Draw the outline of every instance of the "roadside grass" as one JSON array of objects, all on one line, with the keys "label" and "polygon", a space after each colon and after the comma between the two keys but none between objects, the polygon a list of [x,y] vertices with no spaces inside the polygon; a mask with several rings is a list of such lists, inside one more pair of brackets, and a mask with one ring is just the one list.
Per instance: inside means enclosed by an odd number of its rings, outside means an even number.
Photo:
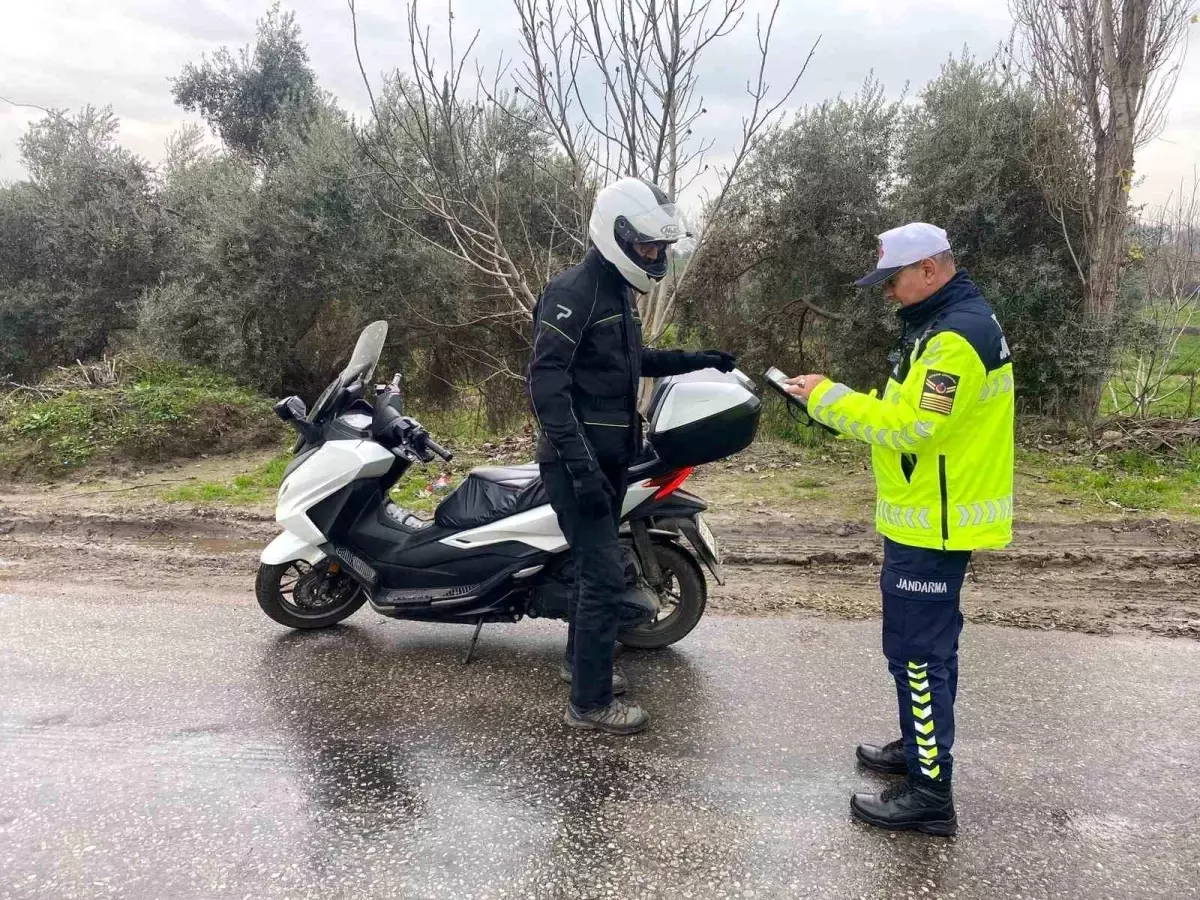
[{"label": "roadside grass", "polygon": [[813,448],[827,447],[835,442],[835,438],[821,427],[808,422],[798,410],[793,413],[793,408],[768,388],[763,395],[763,409],[760,421],[760,439],[765,438],[784,441],[800,447]]},{"label": "roadside grass", "polygon": [[210,481],[182,485],[165,491],[160,495],[166,502],[184,502],[197,504],[216,503],[245,505],[261,503],[275,496],[282,481],[284,470],[292,458],[289,452],[284,451],[249,472],[236,475],[225,481]]},{"label": "roadside grass", "polygon": [[715,511],[771,509],[824,519],[858,520],[867,517],[875,505],[874,484],[871,476],[869,448],[858,443],[821,438],[813,447],[775,438],[765,429],[756,443],[735,458],[701,467],[689,488],[700,494]]},{"label": "roadside grass", "polygon": [[1200,517],[1200,449],[1194,448],[1181,458],[1155,456],[1138,450],[1128,450],[1108,456],[1103,454],[1087,457],[1062,456],[1041,451],[1024,451],[1018,454],[1018,470],[1035,497],[1061,505],[1076,505],[1082,513],[1111,512],[1180,514],[1190,517]]},{"label": "roadside grass", "polygon": [[[1155,391],[1161,398],[1149,404],[1148,415],[1155,417],[1182,419],[1195,418],[1200,412],[1200,363],[1195,363],[1195,372],[1166,375]],[[1103,416],[1132,416],[1135,410],[1130,389],[1133,380],[1130,374],[1127,380],[1119,376],[1113,378],[1102,399],[1101,412]]]},{"label": "roadside grass", "polygon": [[1180,336],[1176,346],[1176,350],[1171,368],[1173,374],[1190,374],[1200,370],[1200,334],[1185,333]]},{"label": "roadside grass", "polygon": [[155,361],[120,362],[115,368],[115,380],[103,386],[89,386],[71,370],[62,370],[34,391],[14,391],[0,398],[0,478],[59,478],[90,468],[152,463],[205,453],[229,453],[279,442],[283,432],[266,399],[226,377],[202,369]]}]

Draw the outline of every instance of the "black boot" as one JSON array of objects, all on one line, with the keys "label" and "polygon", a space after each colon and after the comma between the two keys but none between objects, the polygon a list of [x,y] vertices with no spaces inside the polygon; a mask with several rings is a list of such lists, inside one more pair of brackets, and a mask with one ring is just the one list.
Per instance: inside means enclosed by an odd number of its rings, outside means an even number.
[{"label": "black boot", "polygon": [[851,798],[851,810],[854,817],[868,824],[888,830],[915,830],[926,834],[951,837],[957,833],[957,819],[950,784],[946,782],[933,782],[923,778],[916,780],[909,777],[905,781],[892,785],[879,794],[857,793]]},{"label": "black boot", "polygon": [[889,743],[882,747],[869,744],[857,745],[856,756],[860,764],[875,772],[886,775],[906,775],[908,770],[906,761],[903,738]]}]

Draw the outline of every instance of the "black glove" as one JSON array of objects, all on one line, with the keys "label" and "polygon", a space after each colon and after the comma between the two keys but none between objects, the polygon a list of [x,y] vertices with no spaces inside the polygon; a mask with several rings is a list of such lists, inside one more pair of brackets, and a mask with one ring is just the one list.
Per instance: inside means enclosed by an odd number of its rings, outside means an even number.
[{"label": "black glove", "polygon": [[598,519],[611,514],[614,494],[613,489],[602,473],[596,472],[574,480],[572,485],[580,515],[588,519]]},{"label": "black glove", "polygon": [[727,352],[718,350],[705,350],[707,351],[696,352],[691,354],[698,369],[713,368],[725,373],[733,371],[736,366],[736,355]]}]

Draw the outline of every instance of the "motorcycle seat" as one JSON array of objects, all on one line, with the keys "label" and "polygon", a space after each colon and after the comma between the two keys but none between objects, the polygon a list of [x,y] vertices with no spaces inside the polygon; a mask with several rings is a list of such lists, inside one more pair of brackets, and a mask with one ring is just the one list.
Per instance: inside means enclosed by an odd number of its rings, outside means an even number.
[{"label": "motorcycle seat", "polygon": [[435,513],[435,522],[439,527],[455,530],[464,530],[480,527],[548,503],[537,464],[523,466],[474,469],[459,487],[440,504]]},{"label": "motorcycle seat", "polygon": [[540,471],[537,463],[516,466],[496,467],[486,467],[474,469],[469,476],[493,483],[508,487],[520,488],[525,487],[540,478]]}]

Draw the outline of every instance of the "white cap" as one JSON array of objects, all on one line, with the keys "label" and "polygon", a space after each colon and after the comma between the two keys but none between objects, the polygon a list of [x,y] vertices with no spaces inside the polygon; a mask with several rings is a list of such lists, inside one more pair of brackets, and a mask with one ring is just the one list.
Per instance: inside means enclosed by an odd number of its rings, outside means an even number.
[{"label": "white cap", "polygon": [[879,234],[879,257],[877,268],[871,273],[855,282],[857,286],[864,287],[879,284],[903,268],[951,249],[946,231],[934,225],[919,222],[905,225]]}]

